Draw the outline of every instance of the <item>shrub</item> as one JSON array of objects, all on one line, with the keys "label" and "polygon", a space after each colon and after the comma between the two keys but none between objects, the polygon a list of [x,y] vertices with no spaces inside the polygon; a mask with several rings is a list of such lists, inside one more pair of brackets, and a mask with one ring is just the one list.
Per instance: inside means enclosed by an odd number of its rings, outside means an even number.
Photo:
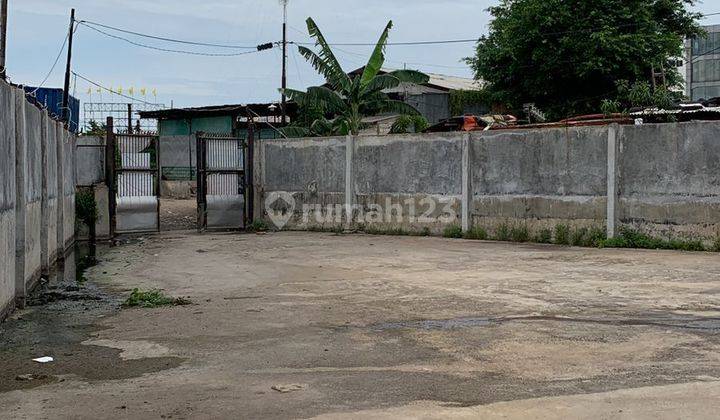
[{"label": "shrub", "polygon": [[76,219],[88,226],[94,226],[98,218],[98,211],[97,204],[95,200],[94,192],[92,188],[77,189],[75,205],[76,215]]},{"label": "shrub", "polygon": [[521,225],[523,226],[515,226],[510,229],[510,237],[511,241],[516,242],[528,242],[530,238],[529,232],[527,226]]},{"label": "shrub", "polygon": [[462,228],[458,225],[450,225],[445,228],[443,234],[444,238],[462,238],[463,236]]},{"label": "shrub", "polygon": [[476,240],[484,240],[488,239],[488,234],[486,230],[484,228],[476,226],[466,233],[465,233],[464,237],[465,239]]},{"label": "shrub", "polygon": [[720,252],[720,235],[718,235],[714,241],[712,246],[711,249],[714,252]]},{"label": "shrub", "polygon": [[508,225],[503,223],[503,224],[499,225],[497,229],[496,230],[495,237],[494,239],[498,241],[509,241],[510,237],[510,229]]},{"label": "shrub", "polygon": [[607,247],[620,248],[660,249],[671,250],[696,251],[705,251],[706,249],[703,243],[698,240],[692,240],[676,239],[666,240],[645,234],[633,229],[627,228],[622,228],[618,237],[603,240],[601,246]]},{"label": "shrub", "polygon": [[555,228],[555,236],[554,243],[558,245],[570,245],[570,230],[568,226],[563,224],[558,224]]},{"label": "shrub", "polygon": [[548,244],[552,243],[552,231],[549,229],[541,229],[535,239],[536,242],[544,244]]}]

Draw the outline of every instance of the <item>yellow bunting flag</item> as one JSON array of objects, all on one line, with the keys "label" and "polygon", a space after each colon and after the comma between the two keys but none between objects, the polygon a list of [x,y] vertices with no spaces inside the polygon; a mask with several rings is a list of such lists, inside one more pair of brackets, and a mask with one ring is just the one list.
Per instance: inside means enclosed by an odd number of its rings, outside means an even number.
[{"label": "yellow bunting flag", "polygon": [[120,85],[120,87],[118,87],[117,93],[119,94],[123,94],[123,89]]},{"label": "yellow bunting flag", "polygon": [[154,87],[152,90],[153,97],[154,95],[156,98],[157,94],[157,91]]},{"label": "yellow bunting flag", "polygon": [[130,87],[128,91],[129,95],[132,96],[134,95],[134,87]]},{"label": "yellow bunting flag", "polygon": [[142,96],[146,96],[146,88],[144,87],[140,89],[140,92]]}]

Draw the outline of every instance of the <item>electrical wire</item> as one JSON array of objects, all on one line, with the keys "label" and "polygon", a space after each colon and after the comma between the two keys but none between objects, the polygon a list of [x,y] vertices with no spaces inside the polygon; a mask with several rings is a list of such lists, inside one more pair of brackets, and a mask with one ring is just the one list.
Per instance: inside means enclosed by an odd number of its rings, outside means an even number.
[{"label": "electrical wire", "polygon": [[87,20],[81,20],[78,22],[88,25],[92,25],[124,33],[147,38],[164,41],[182,44],[200,46],[204,46],[231,49],[244,49],[255,50],[256,46],[243,46],[220,44],[208,43],[175,39],[166,37],[156,36],[142,33],[119,28]]},{"label": "electrical wire", "polygon": [[119,93],[112,90],[77,73],[73,71],[72,74],[81,79],[95,86],[111,93],[125,98],[134,101],[148,105],[157,105],[144,100]]},{"label": "electrical wire", "polygon": [[[26,95],[30,96],[34,96],[38,90],[42,88],[49,79],[56,67],[66,47],[69,40],[70,34],[69,30],[56,57],[50,69],[40,84],[32,92],[28,92]],[[77,24],[74,27],[73,34],[77,29]]]},{"label": "electrical wire", "polygon": [[215,53],[197,52],[184,50],[180,50],[157,47],[145,44],[139,43],[123,37],[111,34],[102,30],[86,24],[80,23],[86,27],[109,37],[120,40],[139,47],[166,52],[177,53],[191,55],[214,57],[226,57],[239,56],[257,53],[260,52],[255,47],[252,51],[248,51],[236,53]]}]

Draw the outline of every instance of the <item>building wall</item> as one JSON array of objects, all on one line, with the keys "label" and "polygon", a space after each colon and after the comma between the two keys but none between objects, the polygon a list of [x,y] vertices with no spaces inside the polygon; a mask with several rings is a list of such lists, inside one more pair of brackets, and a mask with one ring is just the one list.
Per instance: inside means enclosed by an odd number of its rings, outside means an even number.
[{"label": "building wall", "polygon": [[[564,224],[571,229],[590,228],[606,229],[613,236],[623,226],[635,227],[657,236],[690,238],[713,241],[720,233],[720,122],[695,123],[633,126],[583,127],[579,128],[367,137],[351,137],[262,141],[256,151],[255,214],[268,220],[289,218],[286,228],[298,229],[327,228],[363,228],[440,233],[447,226],[457,224],[466,229],[479,225],[492,233],[502,226],[524,226],[533,235]],[[319,205],[320,217],[314,217]]]},{"label": "building wall", "polygon": [[720,25],[706,26],[704,29],[709,33],[705,36],[688,41],[686,51],[687,56],[686,79],[686,94],[694,100],[709,99],[716,97],[720,97]]},{"label": "building wall", "polygon": [[[39,279],[43,269],[48,270],[57,258],[62,255],[65,247],[71,245],[74,237],[74,151],[72,147],[74,137],[50,118],[46,112],[27,102],[23,90],[12,87],[6,83],[0,81],[0,104],[4,111],[0,115],[0,316],[2,318],[18,303],[22,305],[26,296]],[[64,149],[60,134],[70,146]]]}]

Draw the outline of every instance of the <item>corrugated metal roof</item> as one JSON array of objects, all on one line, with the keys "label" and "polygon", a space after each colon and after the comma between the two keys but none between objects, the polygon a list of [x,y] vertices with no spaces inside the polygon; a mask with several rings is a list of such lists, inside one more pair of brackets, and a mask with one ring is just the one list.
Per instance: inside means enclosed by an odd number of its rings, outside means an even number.
[{"label": "corrugated metal roof", "polygon": [[[473,79],[434,73],[423,72],[430,77],[428,84],[429,85],[446,90],[479,90],[483,88],[482,83]],[[397,70],[398,69],[386,68],[382,68],[381,71],[387,73]]]}]

